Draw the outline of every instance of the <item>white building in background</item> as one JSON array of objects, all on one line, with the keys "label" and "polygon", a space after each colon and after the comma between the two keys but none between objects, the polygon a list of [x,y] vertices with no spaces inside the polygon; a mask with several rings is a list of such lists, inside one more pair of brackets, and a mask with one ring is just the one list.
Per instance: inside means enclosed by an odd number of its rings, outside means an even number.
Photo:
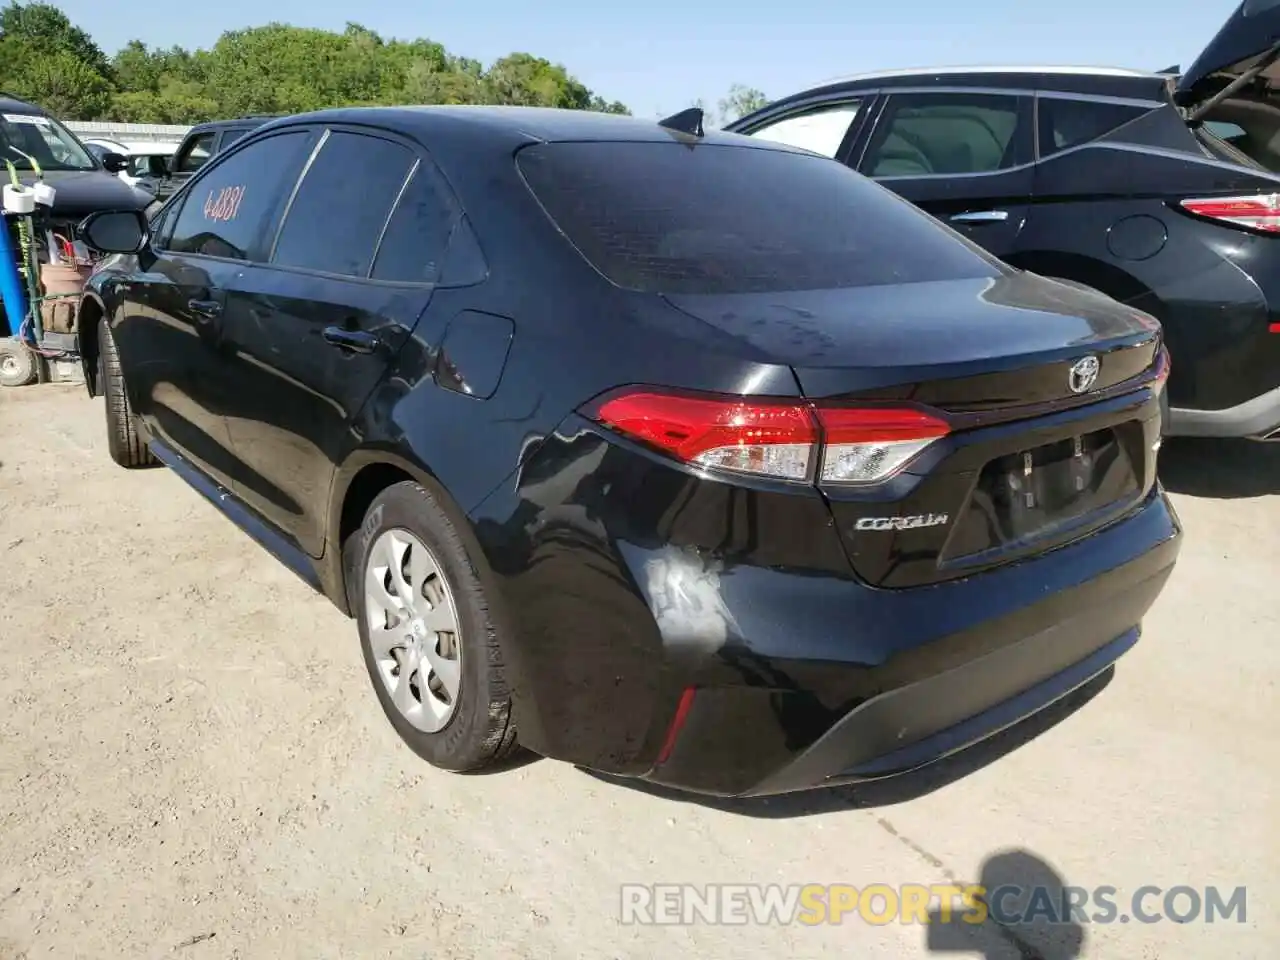
[{"label": "white building in background", "polygon": [[64,125],[83,141],[93,140],[135,145],[148,144],[176,149],[190,129],[190,125],[145,124],[81,121],[64,121]]}]

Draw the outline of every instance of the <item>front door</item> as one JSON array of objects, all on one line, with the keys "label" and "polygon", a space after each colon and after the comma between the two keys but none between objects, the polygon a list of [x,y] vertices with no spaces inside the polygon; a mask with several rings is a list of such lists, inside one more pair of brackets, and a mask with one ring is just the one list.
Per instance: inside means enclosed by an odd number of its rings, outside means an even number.
[{"label": "front door", "polygon": [[227,294],[262,257],[278,222],[283,199],[298,176],[313,138],[309,131],[299,130],[258,140],[221,158],[199,173],[177,208],[166,212],[144,269],[128,295],[136,307],[116,331],[118,347],[129,354],[130,394],[136,412],[159,439],[188,458],[218,482],[231,490],[242,468],[232,450],[224,415],[239,400],[234,343],[227,335]]},{"label": "front door", "polygon": [[[330,489],[338,462],[352,444],[351,425],[430,302],[437,267],[453,225],[432,193],[437,188],[430,162],[406,142],[335,127],[325,134],[288,209],[268,265],[244,272],[228,299],[228,325],[235,347],[239,402],[229,414],[228,426],[236,454],[245,467],[235,493],[313,557],[323,554]],[[359,177],[359,190],[351,189],[352,175]],[[419,265],[406,273],[405,262]]]},{"label": "front door", "polygon": [[903,92],[887,96],[858,160],[858,169],[1001,258],[1013,253],[1029,212],[1034,180],[1034,98],[1028,95],[981,91]]}]

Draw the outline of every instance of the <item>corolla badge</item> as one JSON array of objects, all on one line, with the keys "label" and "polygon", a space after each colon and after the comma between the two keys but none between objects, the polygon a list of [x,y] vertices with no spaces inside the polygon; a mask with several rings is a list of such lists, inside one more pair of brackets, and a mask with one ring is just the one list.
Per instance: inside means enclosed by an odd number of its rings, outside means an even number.
[{"label": "corolla badge", "polygon": [[948,514],[925,514],[921,515],[884,517],[865,517],[858,520],[855,525],[856,530],[896,531],[916,529],[938,526],[947,524],[949,519]]},{"label": "corolla badge", "polygon": [[1100,369],[1100,362],[1097,356],[1090,355],[1080,359],[1071,366],[1068,375],[1068,386],[1072,393],[1081,394],[1089,390],[1096,382]]}]

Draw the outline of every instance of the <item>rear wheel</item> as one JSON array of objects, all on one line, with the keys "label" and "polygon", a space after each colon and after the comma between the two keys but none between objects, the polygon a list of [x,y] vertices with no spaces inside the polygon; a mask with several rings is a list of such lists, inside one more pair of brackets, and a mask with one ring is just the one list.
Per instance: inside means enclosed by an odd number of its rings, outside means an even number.
[{"label": "rear wheel", "polygon": [[122,368],[109,325],[104,317],[98,324],[100,386],[105,402],[108,449],[111,458],[119,465],[130,469],[155,465],[157,461],[139,434],[135,418],[125,390]]},{"label": "rear wheel", "polygon": [[516,740],[502,658],[486,595],[455,526],[430,493],[414,482],[400,482],[383,491],[371,504],[361,528],[344,544],[344,566],[349,598],[358,624],[365,662],[379,702],[396,732],[414,752],[436,767],[457,772],[479,770],[504,758],[515,749]]}]

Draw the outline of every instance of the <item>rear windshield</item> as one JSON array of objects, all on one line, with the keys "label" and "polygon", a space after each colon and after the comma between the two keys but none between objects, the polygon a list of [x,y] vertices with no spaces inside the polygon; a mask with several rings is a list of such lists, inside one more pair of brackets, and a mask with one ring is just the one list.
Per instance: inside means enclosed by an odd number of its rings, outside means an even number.
[{"label": "rear windshield", "polygon": [[519,151],[517,164],[531,190],[558,227],[597,270],[617,286],[638,291],[673,294],[774,292],[991,277],[1003,271],[997,262],[894,195],[832,159],[770,149],[709,144],[600,142],[538,144]]}]

